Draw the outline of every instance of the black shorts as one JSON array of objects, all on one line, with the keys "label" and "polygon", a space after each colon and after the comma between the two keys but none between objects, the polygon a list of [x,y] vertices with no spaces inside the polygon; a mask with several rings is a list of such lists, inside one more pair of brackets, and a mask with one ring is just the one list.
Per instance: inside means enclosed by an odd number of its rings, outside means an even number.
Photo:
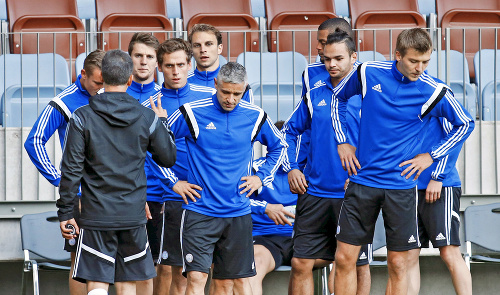
[{"label": "black shorts", "polygon": [[238,217],[222,218],[208,216],[189,210],[184,210],[182,218],[181,236],[183,259],[184,262],[183,269],[184,274],[191,271],[196,271],[208,273],[213,262],[214,265],[212,278],[216,279],[236,279],[254,276],[256,274],[252,238],[252,220],[250,214]]},{"label": "black shorts", "polygon": [[333,261],[335,257],[336,245],[336,240],[335,235],[337,227],[337,222],[343,199],[339,198],[322,198],[311,195],[307,193],[299,195],[296,208],[296,217],[294,225],[293,244],[293,257],[309,259],[323,259],[329,261]]},{"label": "black shorts", "polygon": [[361,247],[356,264],[356,266],[361,266],[366,265],[372,262],[373,260],[373,253],[372,244],[363,244]]},{"label": "black shorts", "polygon": [[183,266],[182,251],[181,247],[180,234],[181,222],[183,209],[182,208],[183,202],[171,201],[165,202],[163,230],[162,235],[163,236],[161,251],[160,249],[161,254],[158,260],[158,263],[164,265],[179,266]]},{"label": "black shorts", "polygon": [[354,245],[359,245],[371,243],[373,239],[375,224],[381,208],[383,216],[386,233],[387,249],[391,251],[404,251],[417,248],[420,246],[417,228],[417,204],[416,200],[418,195],[416,188],[400,190],[374,188],[358,184],[351,181],[349,184],[345,194],[344,203],[340,214],[339,225],[336,238],[340,241]]},{"label": "black shorts", "polygon": [[163,215],[161,212],[163,205],[163,203],[148,201],[147,202],[151,214],[153,219],[148,220],[146,226],[148,237],[149,242],[153,260],[156,263],[158,259],[160,251],[162,238],[163,219]]},{"label": "black shorts", "polygon": [[253,239],[254,245],[261,245],[268,249],[273,257],[275,262],[275,269],[283,265],[291,266],[291,260],[293,252],[293,245],[292,238],[290,237],[275,235],[266,235],[264,236],[254,236]]},{"label": "black shorts", "polygon": [[[79,236],[78,236],[73,239],[69,240],[65,238],[64,250],[68,252],[76,252],[79,238]],[[75,203],[73,209],[73,217],[78,225],[80,215],[80,211],[79,208],[80,200],[78,196],[76,199],[75,197]]]},{"label": "black shorts", "polygon": [[136,228],[125,230],[113,230],[103,231],[86,229],[80,229],[80,238],[77,250],[75,264],[73,272],[73,278],[81,282],[93,281],[109,283],[129,281],[147,280],[156,276],[156,272],[148,243],[146,229],[144,225]]},{"label": "black shorts", "polygon": [[461,187],[443,187],[440,198],[435,203],[425,203],[425,190],[419,190],[418,212],[419,230],[420,238],[423,249],[429,247],[429,241],[432,242],[433,247],[439,247],[451,245],[460,246],[459,230],[460,226],[460,219],[459,215],[460,205]]}]

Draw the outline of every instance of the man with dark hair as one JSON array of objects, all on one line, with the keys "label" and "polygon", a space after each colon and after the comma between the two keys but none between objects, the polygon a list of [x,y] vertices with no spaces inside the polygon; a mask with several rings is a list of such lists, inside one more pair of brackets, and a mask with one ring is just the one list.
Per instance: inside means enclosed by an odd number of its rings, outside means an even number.
[{"label": "man with dark hair", "polygon": [[[318,69],[315,76],[309,78],[307,68],[304,74],[304,92],[303,99],[295,109],[292,115],[287,121],[283,129],[289,148],[287,149],[289,162],[285,162],[284,167],[288,174],[290,189],[294,192],[299,193],[294,230],[294,252],[292,260],[292,271],[289,290],[291,294],[312,294],[314,289],[312,268],[328,265],[334,260],[336,247],[335,232],[344,195],[344,185],[348,177],[347,173],[343,171],[341,163],[336,153],[335,134],[330,127],[331,121],[330,106],[332,102],[332,97],[342,89],[343,85],[341,81],[352,72],[356,59],[355,44],[352,38],[345,32],[338,29],[332,34],[328,35],[325,45],[333,46],[337,49],[335,54],[323,52],[324,64],[322,74]],[[359,289],[358,294],[369,294],[370,286],[369,258],[371,253],[367,244],[360,252],[358,281]],[[306,170],[302,173],[293,159],[296,159],[295,149],[297,136],[307,131],[311,133]],[[359,106],[349,104],[349,112],[354,116],[349,116],[348,129],[357,132],[357,121],[359,121]]]},{"label": "man with dark hair", "polygon": [[[204,289],[210,268],[213,262],[213,281],[215,294],[233,294],[233,286],[237,294],[251,294],[248,277],[255,275],[252,242],[252,231],[249,196],[262,186],[270,184],[285,155],[285,144],[279,132],[261,108],[241,100],[247,84],[246,71],[242,65],[231,62],[221,67],[216,82],[217,93],[211,97],[182,105],[179,109],[169,116],[169,123],[176,138],[185,138],[188,151],[188,183],[199,187],[197,198],[193,197],[189,203],[183,205],[182,225],[181,230],[183,261],[183,269],[187,274],[187,285],[186,294],[204,294]],[[251,175],[253,145],[256,140],[265,144],[268,152],[266,162],[255,175]],[[157,107],[152,108],[157,112],[162,112]],[[241,281],[235,285],[235,280]]]},{"label": "man with dark hair", "polygon": [[[28,155],[39,171],[50,183],[57,187],[60,181],[60,174],[50,160],[45,145],[57,129],[61,146],[63,146],[67,125],[72,114],[77,108],[88,104],[89,98],[97,93],[102,88],[101,63],[105,52],[101,50],[97,50],[90,53],[85,59],[83,68],[76,81],[53,99],[44,109],[32,128],[24,144],[24,146]],[[82,295],[86,294],[85,285],[71,279],[71,271],[70,273],[69,285],[71,295]],[[72,241],[72,246],[67,239],[65,242],[65,250],[71,252],[71,262],[74,266],[77,239]],[[74,206],[76,220],[78,221],[79,205],[79,201],[77,197]]]},{"label": "man with dark hair", "polygon": [[217,76],[220,66],[219,56],[222,52],[223,46],[221,32],[213,26],[208,24],[196,24],[191,29],[189,33],[188,40],[191,45],[196,64],[196,68],[188,77],[188,82],[192,84],[196,84],[210,87],[214,87],[214,80]]},{"label": "man with dark hair", "polygon": [[[211,25],[207,24],[195,24],[189,32],[188,40],[191,45],[193,56],[196,62],[196,67],[194,71],[188,75],[188,83],[193,84],[211,87],[215,87],[214,81],[217,76],[221,66],[219,56],[222,52],[223,47],[222,40],[222,35],[218,29]],[[248,86],[244,94],[242,99],[251,103],[254,103],[253,93],[250,87]]]},{"label": "man with dark hair", "polygon": [[[127,89],[127,93],[138,100],[139,103],[144,104],[149,103],[149,97],[158,97],[161,87],[155,83],[154,79],[157,66],[157,60],[156,51],[159,47],[159,43],[156,37],[149,33],[141,32],[137,32],[132,37],[128,48],[128,52],[133,62],[133,78],[132,83]],[[163,223],[163,217],[162,213],[163,202],[162,198],[164,192],[159,179],[153,174],[147,160],[145,166],[145,170],[147,178],[147,203],[151,215],[146,225],[152,256],[155,264],[159,257],[159,250],[161,246],[161,239]],[[138,293],[143,293],[153,291],[155,295],[161,294],[169,290],[171,278],[171,271],[169,267],[164,267],[156,266],[157,276],[152,280],[144,281],[137,284],[138,289]]]},{"label": "man with dark hair", "polygon": [[[164,206],[161,240],[158,262],[160,269],[171,268],[172,276],[170,290],[171,295],[184,294],[186,287],[186,279],[182,274],[182,251],[180,241],[180,236],[182,209],[183,202],[187,202],[186,198],[200,188],[187,183],[188,168],[187,149],[184,138],[176,138],[177,152],[177,162],[172,168],[162,168],[157,166],[148,155],[146,161],[152,172],[161,182]],[[165,79],[161,91],[161,104],[166,109],[168,114],[172,114],[183,104],[210,97],[215,93],[216,89],[187,83],[188,72],[191,67],[191,52],[189,44],[180,38],[172,38],[162,43],[158,50],[159,69],[163,74]],[[143,104],[150,108],[150,102]]]},{"label": "man with dark hair", "polygon": [[[172,166],[175,162],[175,144],[171,133],[157,116],[150,110],[141,106],[135,99],[125,92],[132,81],[133,63],[129,55],[119,50],[113,50],[106,53],[102,62],[102,74],[105,92],[90,98],[89,105],[78,108],[73,114],[69,122],[61,166],[60,199],[56,202],[62,236],[69,240],[79,234],[76,263],[73,269],[73,278],[82,282],[86,282],[89,295],[106,295],[110,283],[116,283],[117,294],[136,294],[136,282],[151,279],[156,275],[147,238],[146,227],[146,176],[144,170],[146,151],[150,152],[157,163],[164,166]],[[79,226],[75,221],[73,213],[73,201],[79,190],[80,182],[82,194]],[[68,226],[74,227],[75,233]]]},{"label": "man with dark hair", "polygon": [[317,38],[318,42],[316,48],[322,64],[323,62],[323,49],[326,43],[328,35],[334,33],[338,29],[345,32],[355,41],[355,36],[350,24],[343,18],[332,18],[325,21],[318,27]]},{"label": "man with dark hair", "polygon": [[[420,245],[417,227],[416,181],[419,175],[435,161],[439,161],[464,142],[474,127],[474,121],[466,110],[457,102],[447,85],[425,73],[432,51],[432,42],[430,36],[423,28],[406,29],[397,37],[395,61],[364,63],[342,81],[344,87],[334,98],[332,106],[332,121],[340,159],[344,168],[349,172],[350,182],[345,194],[337,231],[338,248],[336,255],[335,294],[356,294],[356,282],[355,263],[361,245],[372,241],[376,220],[382,208],[387,239],[389,280],[388,287],[390,294],[407,294],[408,290],[407,268],[408,250],[415,249]],[[358,148],[350,146],[345,121],[345,108],[347,100],[355,94],[362,94],[361,116]],[[452,126],[450,132],[428,152],[421,153],[422,135],[431,117],[445,117]],[[337,49],[327,45],[324,52],[331,51],[335,55]]]}]

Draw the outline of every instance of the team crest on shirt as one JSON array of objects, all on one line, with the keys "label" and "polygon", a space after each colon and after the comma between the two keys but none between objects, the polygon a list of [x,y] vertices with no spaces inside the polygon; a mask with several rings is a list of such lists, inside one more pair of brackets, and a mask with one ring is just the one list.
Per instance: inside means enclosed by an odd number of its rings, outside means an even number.
[{"label": "team crest on shirt", "polygon": [[193,260],[193,255],[191,254],[187,254],[185,258],[188,263],[191,263]]},{"label": "team crest on shirt", "polygon": [[166,260],[168,257],[168,252],[167,251],[163,251],[162,254],[162,259]]}]

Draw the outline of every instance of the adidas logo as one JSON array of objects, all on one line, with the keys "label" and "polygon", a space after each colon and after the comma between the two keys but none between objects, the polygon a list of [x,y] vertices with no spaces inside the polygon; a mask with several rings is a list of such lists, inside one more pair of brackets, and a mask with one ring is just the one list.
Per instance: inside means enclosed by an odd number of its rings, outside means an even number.
[{"label": "adidas logo", "polygon": [[382,93],[381,85],[380,84],[376,84],[378,85],[373,86],[372,89],[381,93]]},{"label": "adidas logo", "polygon": [[360,259],[367,259],[367,257],[365,253],[366,252],[362,252],[362,253],[359,258]]},{"label": "adidas logo", "polygon": [[436,240],[442,240],[446,239],[442,233],[439,233],[436,238]]},{"label": "adidas logo", "polygon": [[322,86],[323,82],[321,80],[317,81],[314,85],[314,87],[318,87]]},{"label": "adidas logo", "polygon": [[408,243],[415,243],[416,241],[413,235],[412,234],[408,241]]},{"label": "adidas logo", "polygon": [[213,122],[210,122],[206,127],[206,129],[210,129],[215,130],[216,128],[216,127]]},{"label": "adidas logo", "polygon": [[327,105],[324,99],[323,100],[319,102],[317,106],[326,106]]}]

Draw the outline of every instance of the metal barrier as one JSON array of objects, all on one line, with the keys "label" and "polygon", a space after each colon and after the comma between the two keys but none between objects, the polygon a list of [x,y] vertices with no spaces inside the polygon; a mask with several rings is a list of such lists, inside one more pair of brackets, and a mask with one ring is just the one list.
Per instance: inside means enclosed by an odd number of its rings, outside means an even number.
[{"label": "metal barrier", "polygon": [[[25,152],[23,144],[33,122],[27,121],[35,119],[51,98],[61,90],[57,82],[60,71],[56,69],[57,56],[62,56],[66,62],[68,86],[76,77],[76,57],[73,43],[64,46],[56,41],[64,34],[68,35],[71,43],[73,37],[67,33],[52,32],[48,33],[22,33],[19,40],[33,39],[38,40],[34,49],[20,41],[18,48],[12,42],[13,33],[1,33],[1,48],[0,63],[4,63],[0,71],[0,90],[1,95],[0,112],[0,201],[21,201],[54,200],[58,197],[57,190],[39,174]],[[498,139],[500,110],[497,106],[497,69],[500,73],[500,58],[497,53],[498,47],[498,28],[486,28],[448,29],[443,32],[440,28],[429,29],[436,49],[433,65],[427,69],[451,86],[455,94],[469,111],[476,113],[476,128],[464,146],[457,165],[463,182],[463,193],[471,195],[495,195],[500,193],[498,184],[500,180],[498,153],[500,146]],[[286,120],[301,96],[301,72],[305,64],[316,61],[316,31],[297,30],[262,31],[239,31],[223,32],[224,55],[227,60],[247,62],[248,72],[252,71],[252,85],[257,104],[265,109],[273,120]],[[379,52],[387,59],[393,58],[394,42],[400,29],[360,30],[356,31],[357,36],[372,36],[372,45],[367,44],[366,39],[358,39],[357,44],[362,51],[370,51],[369,55],[378,56],[377,51],[386,48],[386,52]],[[84,34],[83,43],[76,52],[84,55],[97,48],[112,49],[112,43],[124,50],[131,32],[113,32],[107,33],[88,32],[72,34]],[[42,55],[40,49],[44,34],[52,34],[52,65],[41,67]],[[47,145],[52,162],[58,167],[61,154],[59,143],[53,137]],[[477,58],[479,65],[476,70],[468,52],[462,53],[475,41],[478,49],[489,47],[493,52],[480,52]],[[187,39],[186,31],[152,32],[162,39],[176,37]],[[481,72],[485,60],[492,69],[481,77],[488,77],[488,88],[482,78],[477,80],[477,72]],[[18,66],[7,65],[8,54],[15,51],[20,53]],[[393,40],[388,44],[377,43],[377,35],[381,30]],[[16,113],[12,113],[8,99],[17,100]],[[35,62],[26,65],[27,53],[35,55]],[[24,76],[31,71],[37,73],[34,82]],[[483,95],[486,90],[491,96],[486,107]],[[7,84],[17,76],[16,90]],[[490,40],[494,34],[494,42],[484,43],[485,32]],[[461,57],[456,61],[456,51]],[[66,48],[61,53],[58,48]],[[284,50],[293,52],[285,54]],[[492,57],[485,56],[492,53]]]}]

